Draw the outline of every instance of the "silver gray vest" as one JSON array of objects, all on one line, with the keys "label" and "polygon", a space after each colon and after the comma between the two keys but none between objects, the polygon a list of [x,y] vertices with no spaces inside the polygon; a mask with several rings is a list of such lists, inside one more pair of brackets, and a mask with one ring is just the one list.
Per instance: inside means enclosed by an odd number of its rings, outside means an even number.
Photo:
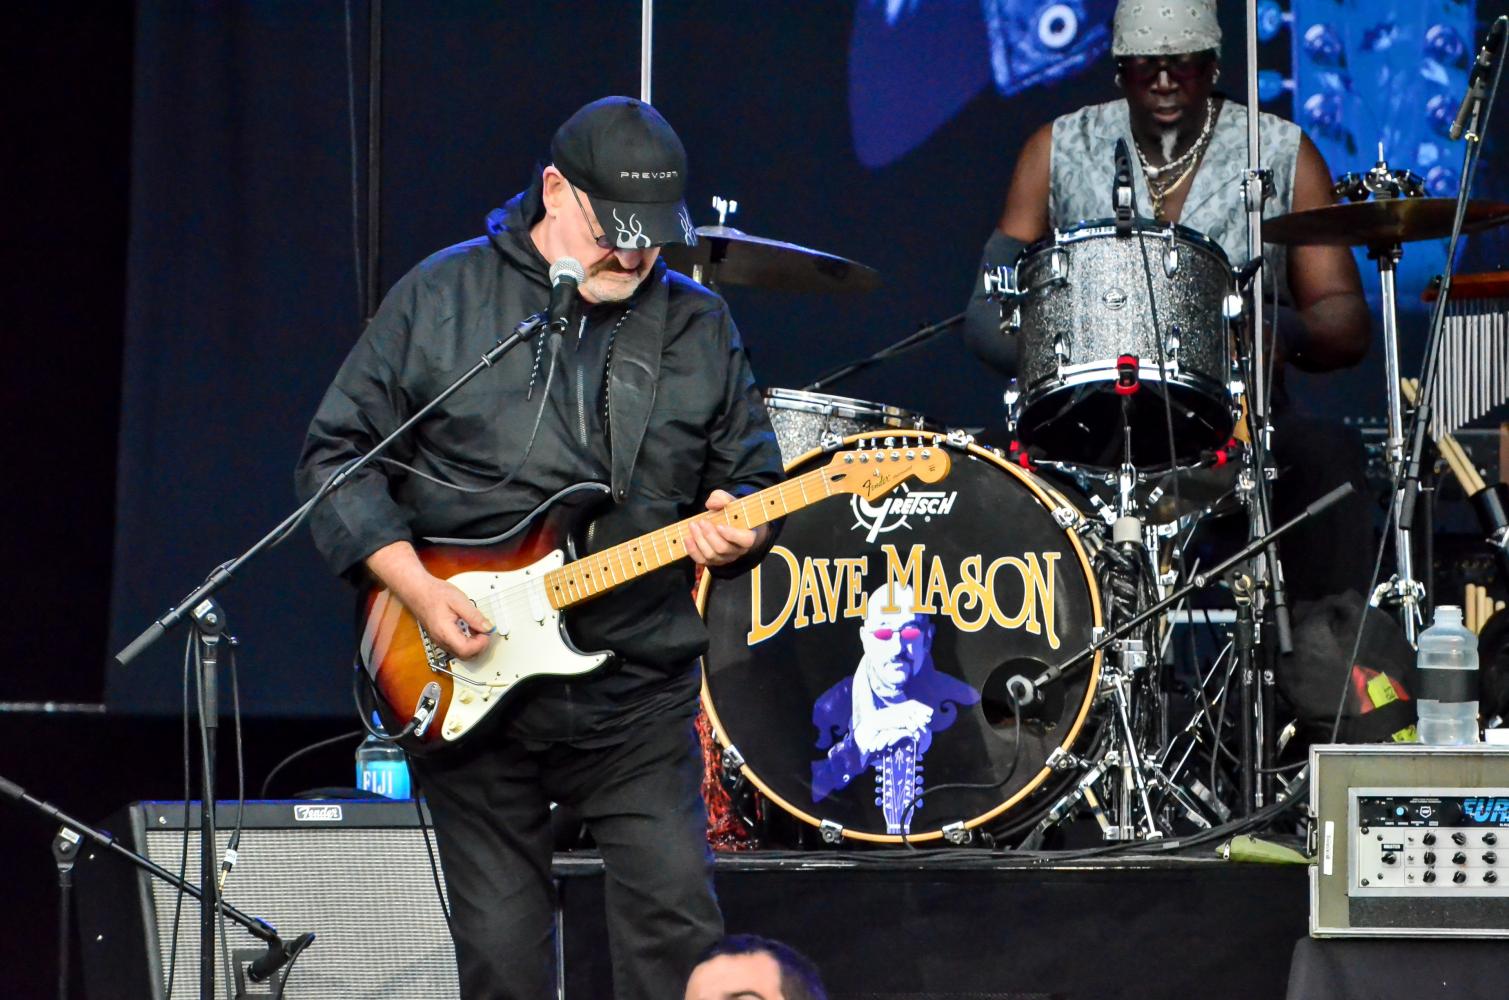
[{"label": "silver gray vest", "polygon": [[[1117,137],[1133,143],[1127,106],[1123,99],[1080,109],[1053,121],[1051,150],[1050,223],[1057,229],[1069,229],[1081,221],[1111,217],[1114,176],[1114,147]],[[1245,108],[1225,101],[1219,110],[1210,143],[1192,180],[1178,223],[1199,232],[1222,247],[1234,267],[1247,261],[1247,217],[1242,198],[1242,178],[1248,161]],[[1265,219],[1291,211],[1295,168],[1301,133],[1300,127],[1270,114],[1259,113],[1259,128],[1263,166],[1271,171],[1275,193],[1266,201]],[[1290,303],[1284,246],[1266,245],[1265,292],[1272,296],[1272,280],[1277,277],[1281,303]],[[1151,199],[1143,172],[1134,165],[1136,200],[1140,215],[1151,217]]]}]

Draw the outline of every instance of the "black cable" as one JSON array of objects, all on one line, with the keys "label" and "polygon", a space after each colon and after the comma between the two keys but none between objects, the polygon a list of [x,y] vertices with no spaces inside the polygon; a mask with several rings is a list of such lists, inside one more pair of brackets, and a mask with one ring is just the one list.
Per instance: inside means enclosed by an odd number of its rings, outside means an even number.
[{"label": "black cable", "polygon": [[72,880],[71,871],[63,869],[61,859],[59,865],[59,895],[57,992],[58,1000],[68,1000],[71,931],[70,922],[72,894],[71,889]]},{"label": "black cable", "polygon": [[[211,858],[217,848],[216,815],[216,801],[205,793],[213,789],[213,770],[211,762],[212,733],[216,731],[209,722],[210,715],[218,712],[218,704],[208,704],[205,690],[203,652],[197,629],[189,632],[195,666],[196,692],[198,699],[202,773],[201,804],[205,814],[209,817],[208,830],[201,829],[201,837],[209,836]],[[224,973],[227,978],[227,996],[235,996],[234,969],[230,955],[224,920],[223,899],[213,872],[209,872],[209,883],[213,896],[213,919],[218,923],[219,931],[217,935]],[[201,911],[207,901],[201,898],[200,903]],[[205,856],[202,844],[201,859]],[[185,821],[186,830],[188,825],[186,814]],[[201,880],[206,874],[201,872]]]},{"label": "black cable", "polygon": [[281,983],[278,988],[278,995],[285,998],[288,994],[287,989],[288,984],[298,960],[307,948],[298,951],[289,962],[287,966],[282,972]]},{"label": "black cable", "polygon": [[192,631],[187,637],[184,650],[182,677],[182,744],[184,789],[183,806],[183,825],[177,895],[171,929],[171,943],[164,1000],[171,1000],[175,977],[181,915],[185,894],[185,882],[189,842],[189,817],[192,791],[191,776],[191,734],[189,716],[189,701],[191,652],[195,638]]},{"label": "black cable", "polygon": [[[451,925],[452,917],[443,888],[433,845],[430,835],[429,826],[425,818],[420,796],[416,794],[412,800],[415,808],[421,833],[425,844],[427,857],[438,902],[448,925]],[[413,774],[411,769],[411,783],[413,783]]]},{"label": "black cable", "polygon": [[1059,861],[1084,859],[1125,852],[1134,847],[1150,852],[1161,852],[1183,850],[1243,833],[1263,826],[1302,802],[1304,792],[1308,787],[1309,778],[1307,777],[1291,788],[1289,795],[1238,819],[1183,837],[1149,841],[1125,841],[1105,846],[1077,851],[1061,852],[1038,857],[1036,861]]},{"label": "black cable", "polygon": [[351,0],[344,0],[344,50],[346,65],[348,131],[350,152],[352,241],[354,272],[357,288],[356,300],[358,316],[364,324],[370,317],[365,289],[366,285],[360,240],[360,198],[356,112],[355,81]]},{"label": "black cable", "polygon": [[[1136,235],[1143,264],[1143,271],[1148,297],[1153,337],[1156,350],[1160,383],[1164,396],[1164,409],[1169,453],[1170,481],[1175,501],[1175,509],[1179,511],[1183,507],[1178,478],[1175,472],[1179,466],[1172,418],[1173,394],[1168,380],[1162,329],[1159,319],[1151,268],[1143,233],[1139,230]],[[1174,224],[1170,223],[1170,238],[1173,234]],[[1129,454],[1125,461],[1132,461]]]},{"label": "black cable", "polygon": [[[559,337],[553,336],[549,339],[551,359],[542,393],[542,400],[523,454],[506,476],[486,487],[467,487],[428,475],[385,456],[379,456],[376,461],[394,464],[442,486],[464,493],[482,493],[504,488],[512,482],[527,460],[536,441],[544,410],[549,402],[549,393],[558,359]],[[356,456],[345,463],[329,476],[307,503],[296,519],[268,543],[268,548],[280,544],[293,534],[309,517],[325,496],[333,490],[338,478],[364,456]],[[217,574],[227,563],[216,569]]]},{"label": "black cable", "polygon": [[229,947],[229,941],[223,904],[225,883],[238,858],[238,850],[244,822],[245,791],[244,747],[239,692],[239,681],[235,651],[237,641],[227,633],[222,640],[226,645],[227,659],[230,667],[237,780],[237,808],[234,826],[223,856],[216,894],[216,905],[223,960],[227,970],[229,995],[234,995],[235,969]]},{"label": "black cable", "polygon": [[[965,790],[992,791],[1001,788],[1011,780],[1020,762],[1022,735],[1022,717],[1016,695],[1008,686],[1005,690],[1006,695],[1012,706],[1013,716],[1017,721],[1017,725],[1013,732],[1013,749],[1011,763],[1005,774],[995,782],[987,783],[973,783],[961,782],[947,783],[930,788],[924,787],[923,798],[932,796],[942,791]],[[911,820],[918,806],[918,800],[915,795],[902,820],[902,843],[910,849],[917,849],[910,836],[910,826]]]},{"label": "black cable", "polygon": [[269,771],[260,788],[259,798],[264,799],[269,798],[269,790],[275,777],[287,766],[301,757],[334,744],[364,735],[364,730],[359,729],[346,732],[333,737],[327,738],[301,748],[288,755],[280,761]]}]

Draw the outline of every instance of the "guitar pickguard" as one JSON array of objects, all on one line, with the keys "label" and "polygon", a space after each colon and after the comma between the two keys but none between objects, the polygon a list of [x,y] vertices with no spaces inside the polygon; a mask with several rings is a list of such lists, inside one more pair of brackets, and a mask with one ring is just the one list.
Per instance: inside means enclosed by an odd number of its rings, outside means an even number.
[{"label": "guitar pickguard", "polygon": [[[470,660],[444,659],[440,665],[431,659],[431,668],[454,679],[453,697],[440,727],[440,736],[448,742],[462,738],[520,683],[537,676],[573,677],[598,668],[608,661],[609,653],[584,654],[570,647],[562,632],[560,611],[551,607],[545,595],[543,576],[564,564],[564,552],[557,550],[523,569],[508,571],[468,571],[449,578],[497,627],[486,650]],[[426,655],[434,644],[425,636]]]}]

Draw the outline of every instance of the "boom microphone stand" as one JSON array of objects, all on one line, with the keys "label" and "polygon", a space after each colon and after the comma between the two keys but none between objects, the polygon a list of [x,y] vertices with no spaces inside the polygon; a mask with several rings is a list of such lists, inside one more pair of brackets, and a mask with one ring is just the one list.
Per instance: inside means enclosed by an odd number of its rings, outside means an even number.
[{"label": "boom microphone stand", "polygon": [[1457,253],[1473,181],[1481,152],[1481,143],[1501,81],[1505,59],[1505,37],[1509,30],[1509,15],[1502,15],[1493,22],[1488,38],[1470,74],[1468,91],[1451,134],[1451,138],[1463,137],[1466,142],[1456,207],[1448,249],[1426,343],[1424,361],[1402,480],[1396,486],[1396,508],[1400,527],[1414,524],[1415,504],[1420,492],[1420,468],[1425,436],[1431,420],[1431,405],[1436,389],[1436,374],[1441,352],[1442,335]]},{"label": "boom microphone stand", "polygon": [[[200,888],[180,879],[177,875],[121,844],[110,834],[82,822],[47,802],[33,796],[20,786],[0,775],[0,793],[34,809],[61,825],[54,842],[54,854],[61,871],[65,861],[71,869],[82,839],[87,839],[118,855],[139,869],[186,894],[202,901],[207,899]],[[221,911],[268,947],[268,954],[251,963],[247,977],[254,983],[264,982],[309,945],[316,938],[313,933],[302,934],[289,942],[284,942],[273,927],[262,919],[249,916],[232,905],[221,903]],[[213,906],[202,906],[202,911],[213,913]],[[66,963],[59,976],[66,976]],[[210,857],[213,870],[213,844]]]},{"label": "boom microphone stand", "polygon": [[[244,553],[217,567],[201,585],[152,624],[115,656],[124,667],[185,618],[193,617],[201,650],[200,706],[202,740],[201,888],[193,894],[201,900],[201,968],[200,987],[202,1000],[214,1000],[214,921],[217,904],[213,794],[218,702],[216,647],[226,616],[213,597],[248,561],[289,537],[323,499],[344,484],[429,413],[483,371],[491,367],[512,348],[545,330],[555,330],[544,311],[525,318],[512,333],[482,355],[480,360],[362,456],[339,468],[314,494]],[[433,705],[426,707],[422,699],[415,714],[432,712]]]}]

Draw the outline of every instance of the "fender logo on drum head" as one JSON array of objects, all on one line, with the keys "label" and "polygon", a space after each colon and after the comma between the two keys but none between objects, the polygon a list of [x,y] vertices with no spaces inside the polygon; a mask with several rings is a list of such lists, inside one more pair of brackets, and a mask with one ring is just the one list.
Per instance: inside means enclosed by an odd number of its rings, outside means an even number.
[{"label": "fender logo on drum head", "polygon": [[1113,288],[1105,292],[1102,298],[1103,303],[1108,309],[1115,310],[1121,310],[1126,304],[1129,298],[1121,288]]}]

